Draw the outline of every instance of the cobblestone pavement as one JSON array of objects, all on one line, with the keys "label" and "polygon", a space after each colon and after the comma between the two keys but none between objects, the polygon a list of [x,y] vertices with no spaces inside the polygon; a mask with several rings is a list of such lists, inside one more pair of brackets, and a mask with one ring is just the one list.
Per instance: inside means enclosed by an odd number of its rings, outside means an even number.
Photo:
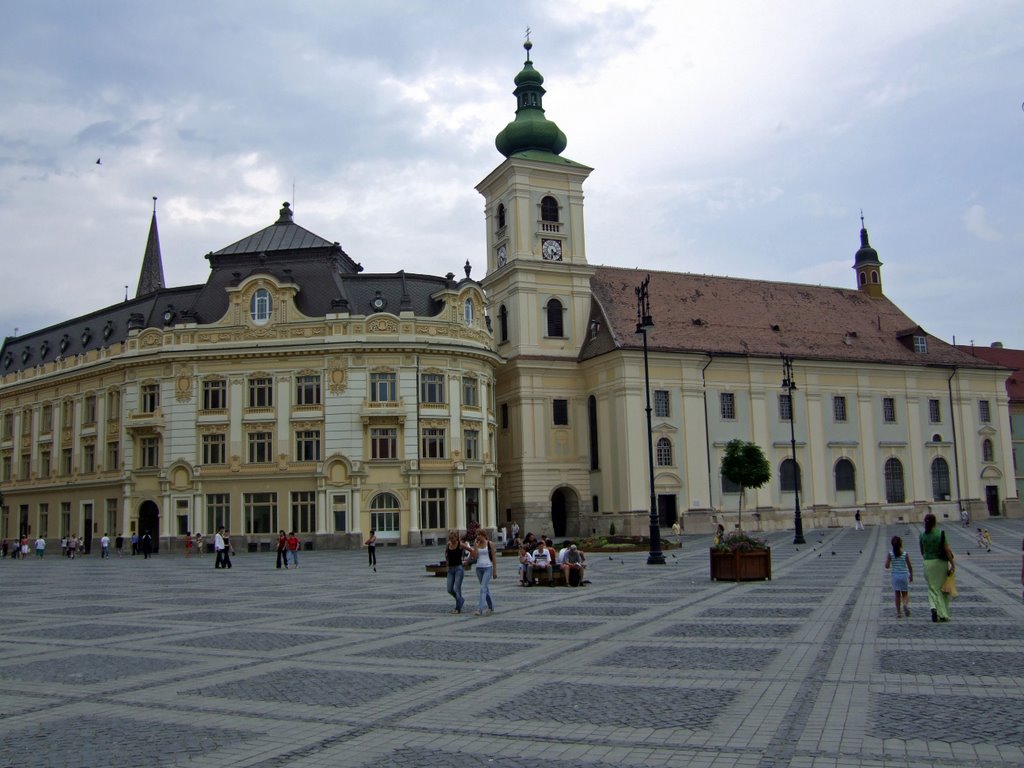
[{"label": "cobblestone pavement", "polygon": [[[308,768],[346,766],[610,768],[614,766],[805,768],[1024,766],[1024,608],[1020,575],[1024,521],[994,520],[987,523],[995,543],[991,552],[979,551],[968,528],[945,526],[958,563],[959,596],[948,624],[931,624],[914,526],[809,531],[806,546],[793,547],[791,533],[772,534],[774,581],[742,584],[709,582],[706,537],[686,537],[664,566],[646,566],[646,554],[590,555],[589,587],[523,589],[516,584],[514,560],[500,560],[493,616],[474,617],[477,580],[466,577],[467,613],[453,616],[444,580],[427,575],[423,565],[440,559],[441,549],[379,549],[378,573],[368,570],[361,552],[303,552],[300,569],[276,570],[273,554],[239,554],[231,571],[213,569],[213,559],[164,554],[151,558],[0,561],[0,766],[232,766]],[[903,535],[916,567],[911,618],[897,619],[883,562],[888,539]]]}]

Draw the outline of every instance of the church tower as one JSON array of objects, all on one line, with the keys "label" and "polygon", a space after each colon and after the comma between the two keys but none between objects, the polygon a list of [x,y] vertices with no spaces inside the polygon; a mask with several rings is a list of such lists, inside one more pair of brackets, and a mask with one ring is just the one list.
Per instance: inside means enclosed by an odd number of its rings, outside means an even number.
[{"label": "church tower", "polygon": [[496,137],[496,148],[506,158],[476,187],[485,199],[487,272],[483,281],[498,350],[507,363],[499,369],[496,389],[498,454],[500,458],[499,526],[514,519],[523,529],[558,536],[579,534],[580,514],[590,509],[590,478],[585,443],[588,404],[581,384],[577,359],[585,337],[592,302],[590,280],[595,271],[586,261],[583,184],[593,169],[561,156],[568,140],[555,123],[545,117],[543,78],[530,59],[532,43],[526,39],[526,60],[515,78],[516,115]]},{"label": "church tower", "polygon": [[879,298],[883,296],[881,273],[882,263],[879,259],[877,251],[870,245],[867,231],[864,225],[864,219],[861,215],[862,227],[860,231],[861,245],[855,255],[854,269],[857,276],[857,286],[859,290],[875,298]]}]

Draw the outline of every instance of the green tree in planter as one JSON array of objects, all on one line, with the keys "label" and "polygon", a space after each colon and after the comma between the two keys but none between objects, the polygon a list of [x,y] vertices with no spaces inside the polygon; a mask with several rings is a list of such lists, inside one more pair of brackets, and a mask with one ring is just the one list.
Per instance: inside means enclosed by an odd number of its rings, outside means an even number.
[{"label": "green tree in planter", "polygon": [[738,439],[734,439],[727,444],[721,464],[721,474],[729,480],[740,487],[740,500],[738,516],[739,526],[742,530],[741,519],[742,509],[746,488],[759,488],[768,482],[771,476],[771,468],[761,448],[756,444]]}]

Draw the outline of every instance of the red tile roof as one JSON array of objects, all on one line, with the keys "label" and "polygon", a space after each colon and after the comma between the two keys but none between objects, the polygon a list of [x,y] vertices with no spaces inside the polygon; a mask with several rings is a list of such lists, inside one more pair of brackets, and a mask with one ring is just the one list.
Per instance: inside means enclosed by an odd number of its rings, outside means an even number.
[{"label": "red tile roof", "polygon": [[1006,385],[1008,395],[1011,402],[1024,403],[1024,350],[1011,349],[1000,347],[977,347],[966,345],[957,345],[957,349],[961,350],[970,355],[1013,370],[1013,374],[1008,378]]},{"label": "red tile roof", "polygon": [[[928,335],[887,298],[872,298],[859,290],[671,272],[645,271],[599,266],[590,282],[595,300],[590,319],[600,324],[601,332],[584,343],[579,358],[588,359],[615,349],[642,348],[642,337],[635,334],[637,302],[635,289],[648,273],[651,277],[649,288],[651,312],[655,325],[648,335],[650,350],[764,357],[777,357],[784,354],[799,358],[859,362],[992,368],[991,363],[969,355],[935,337]],[[927,337],[927,353],[914,352],[914,334]]]}]

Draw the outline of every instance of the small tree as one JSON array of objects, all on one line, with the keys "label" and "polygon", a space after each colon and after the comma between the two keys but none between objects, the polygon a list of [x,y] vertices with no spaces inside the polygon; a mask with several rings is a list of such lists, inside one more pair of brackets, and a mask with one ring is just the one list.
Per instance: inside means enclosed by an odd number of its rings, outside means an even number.
[{"label": "small tree", "polygon": [[727,444],[721,464],[721,474],[729,480],[740,487],[740,500],[738,516],[738,524],[742,530],[741,519],[742,509],[746,488],[759,488],[769,481],[771,474],[771,468],[762,450],[757,444],[737,439],[733,439]]}]

